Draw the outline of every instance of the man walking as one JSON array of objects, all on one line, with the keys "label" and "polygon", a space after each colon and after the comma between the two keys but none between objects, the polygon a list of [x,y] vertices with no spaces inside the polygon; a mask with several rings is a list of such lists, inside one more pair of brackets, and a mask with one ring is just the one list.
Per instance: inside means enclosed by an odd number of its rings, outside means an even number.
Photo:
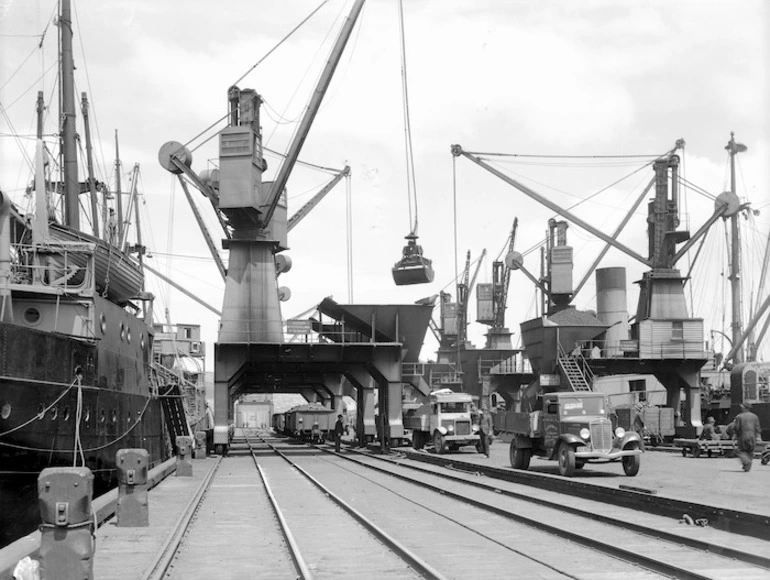
[{"label": "man walking", "polygon": [[493,431],[492,417],[485,407],[479,412],[479,426],[480,446],[479,450],[484,453],[488,459],[490,452],[490,441]]},{"label": "man walking", "polygon": [[344,430],[342,419],[342,415],[339,414],[336,422],[334,428],[335,452],[340,452],[341,444],[341,436]]},{"label": "man walking", "polygon": [[750,404],[745,402],[741,404],[742,412],[737,416],[733,422],[733,428],[734,436],[737,442],[737,452],[742,464],[743,470],[747,472],[751,469],[756,442],[757,437],[761,434],[760,422],[757,416],[751,412],[751,408]]}]

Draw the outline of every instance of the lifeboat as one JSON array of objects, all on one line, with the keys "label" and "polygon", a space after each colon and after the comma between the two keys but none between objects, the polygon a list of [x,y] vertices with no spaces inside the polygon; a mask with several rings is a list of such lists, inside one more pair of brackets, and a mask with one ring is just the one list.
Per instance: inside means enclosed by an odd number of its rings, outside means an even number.
[{"label": "lifeboat", "polygon": [[416,243],[418,236],[411,232],[406,238],[409,242],[404,246],[402,259],[397,262],[392,269],[392,273],[394,281],[397,286],[406,285],[429,283],[434,280],[434,272],[432,266],[432,261],[423,256],[422,247]]}]

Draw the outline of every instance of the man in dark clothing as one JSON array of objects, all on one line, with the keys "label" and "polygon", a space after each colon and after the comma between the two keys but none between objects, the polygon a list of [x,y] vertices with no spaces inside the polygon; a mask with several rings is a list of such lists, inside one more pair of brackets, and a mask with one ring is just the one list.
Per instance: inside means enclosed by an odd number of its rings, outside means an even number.
[{"label": "man in dark clothing", "polygon": [[479,428],[480,444],[479,451],[483,453],[488,459],[490,452],[490,439],[493,433],[492,417],[484,407],[479,414]]},{"label": "man in dark clothing", "polygon": [[338,417],[334,427],[335,452],[340,452],[341,442],[341,436],[344,430],[341,413]]},{"label": "man in dark clothing", "polygon": [[734,419],[733,424],[734,436],[737,442],[737,452],[742,464],[743,470],[747,472],[751,469],[756,442],[757,438],[761,432],[758,416],[751,412],[751,406],[747,403],[741,403],[742,412]]},{"label": "man in dark clothing", "polygon": [[707,419],[699,438],[702,440],[715,440],[719,439],[719,436],[715,429],[715,419],[713,416],[709,416]]}]

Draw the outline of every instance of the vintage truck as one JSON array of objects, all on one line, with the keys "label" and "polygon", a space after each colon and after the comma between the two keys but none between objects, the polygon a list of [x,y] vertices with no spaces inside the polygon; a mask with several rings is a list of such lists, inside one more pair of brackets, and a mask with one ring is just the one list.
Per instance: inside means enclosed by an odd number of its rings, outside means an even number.
[{"label": "vintage truck", "polygon": [[558,460],[559,474],[569,477],[588,462],[600,462],[621,461],[626,475],[635,476],[640,469],[641,441],[639,434],[619,427],[613,429],[608,410],[608,404],[605,394],[589,391],[574,392],[555,392],[542,395],[542,409],[528,413],[520,412],[509,412],[508,423],[513,436],[510,445],[510,465],[516,469],[528,469],[532,455]]},{"label": "vintage truck", "polygon": [[421,449],[432,440],[436,453],[443,453],[457,450],[460,446],[471,445],[478,445],[480,438],[478,432],[478,426],[472,424],[471,407],[473,400],[469,394],[455,392],[450,389],[440,389],[429,394],[427,401],[414,409],[406,410],[403,417],[404,427],[412,431],[412,444],[415,449]]}]

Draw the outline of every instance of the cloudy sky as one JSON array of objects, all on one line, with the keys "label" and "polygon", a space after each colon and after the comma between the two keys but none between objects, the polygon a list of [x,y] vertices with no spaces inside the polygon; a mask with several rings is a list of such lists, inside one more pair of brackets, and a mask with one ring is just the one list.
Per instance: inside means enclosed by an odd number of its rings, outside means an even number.
[{"label": "cloudy sky", "polygon": [[[469,249],[474,259],[486,249],[478,281],[490,281],[492,260],[500,254],[515,216],[519,218],[516,249],[528,251],[542,242],[551,213],[466,159],[453,160],[448,149],[456,142],[471,151],[561,156],[660,154],[684,138],[684,177],[714,196],[729,188],[725,147],[732,131],[749,150],[738,157],[738,194],[760,212],[742,217],[747,311],[756,294],[762,254],[770,226],[770,178],[768,174],[768,40],[770,36],[770,5],[760,0],[499,1],[409,0],[405,1],[406,50],[421,243],[437,272],[433,285],[394,287],[389,269],[399,257],[409,224],[397,0],[368,0],[300,157],[325,168],[352,167],[353,300],[358,303],[407,303],[452,287]],[[74,0],[77,89],[90,95],[100,179],[113,183],[113,133],[119,130],[124,188],[134,164],[140,163],[145,242],[154,256],[150,262],[218,309],[225,289],[176,180],[158,165],[157,150],[169,140],[188,142],[224,115],[229,85],[256,89],[266,101],[262,122],[266,147],[284,152],[351,1],[332,0],[243,80],[237,81],[321,2],[314,0],[242,2]],[[0,186],[25,208],[24,189],[32,173],[19,151],[34,152],[36,90],[54,95],[56,47],[55,2],[48,0],[0,0]],[[280,280],[294,295],[283,307],[283,317],[294,317],[327,296],[348,302],[346,190],[341,184],[289,236],[294,269]],[[648,159],[495,158],[495,166],[564,206],[573,206],[640,168]],[[706,318],[706,328],[730,332],[724,224],[717,223],[702,250],[687,292],[696,316]],[[646,168],[576,207],[575,213],[605,231],[613,231],[653,174]],[[173,323],[200,323],[211,352],[219,323],[215,315],[154,279],[149,282],[161,312],[168,308]],[[513,273],[507,320],[512,328],[535,315],[533,286],[521,274]],[[290,215],[330,179],[327,173],[298,167],[288,184]],[[568,235],[576,255],[575,277],[578,281],[603,245],[573,226]],[[684,195],[681,220],[694,232],[713,210],[713,200],[689,190]],[[646,256],[645,208],[643,203],[620,240]],[[193,143],[195,170],[205,169],[216,154],[213,130]],[[612,249],[602,265],[628,267],[628,282],[638,279],[643,268]],[[579,308],[596,308],[593,281],[574,300]],[[468,332],[475,345],[483,345],[484,327],[473,322]],[[220,237],[210,208],[197,198],[215,237]],[[536,250],[527,255],[526,267],[537,273],[540,261]],[[629,285],[628,310],[636,310],[637,286]],[[55,97],[45,133],[55,133]],[[270,157],[269,180],[279,165],[279,158]],[[422,358],[432,357],[435,345],[428,342]]]}]

